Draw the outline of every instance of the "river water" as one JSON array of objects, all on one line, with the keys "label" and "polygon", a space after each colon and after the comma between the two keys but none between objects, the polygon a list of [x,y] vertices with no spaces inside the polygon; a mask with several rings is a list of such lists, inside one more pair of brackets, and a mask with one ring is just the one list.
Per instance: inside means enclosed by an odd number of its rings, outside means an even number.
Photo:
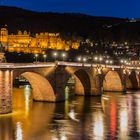
[{"label": "river water", "polygon": [[6,115],[0,115],[0,140],[139,140],[140,138],[140,92],[128,92],[124,95],[120,93],[106,93],[101,97],[89,97],[77,96],[70,100],[65,102],[56,104],[52,103],[40,102],[32,102],[32,92],[30,88],[26,86],[25,88],[14,88],[13,99],[13,113]]}]

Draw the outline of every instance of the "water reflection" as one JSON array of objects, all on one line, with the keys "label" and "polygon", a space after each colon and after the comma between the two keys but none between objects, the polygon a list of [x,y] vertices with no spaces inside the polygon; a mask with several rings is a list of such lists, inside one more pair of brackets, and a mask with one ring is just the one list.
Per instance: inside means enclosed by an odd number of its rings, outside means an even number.
[{"label": "water reflection", "polygon": [[14,89],[13,102],[13,113],[9,115],[4,115],[0,116],[0,140],[82,140],[105,140],[103,139],[112,140],[120,139],[125,140],[133,140],[140,139],[140,92],[134,93],[131,92],[124,95],[120,93],[106,93],[101,97],[76,97],[71,100],[61,103],[53,104],[55,103],[36,102],[32,102],[32,95],[30,87],[25,87],[27,88]]},{"label": "water reflection", "polygon": [[1,118],[0,116],[0,140],[14,140],[14,136],[13,127],[12,118],[7,116],[5,116]]},{"label": "water reflection", "polygon": [[97,140],[105,138],[104,137],[104,128],[103,115],[101,110],[99,111],[95,114],[93,116],[93,139]]},{"label": "water reflection", "polygon": [[22,140],[23,139],[23,135],[22,128],[23,130],[22,126],[22,123],[21,122],[17,122],[16,125],[16,135],[15,133],[16,137],[16,140]]}]

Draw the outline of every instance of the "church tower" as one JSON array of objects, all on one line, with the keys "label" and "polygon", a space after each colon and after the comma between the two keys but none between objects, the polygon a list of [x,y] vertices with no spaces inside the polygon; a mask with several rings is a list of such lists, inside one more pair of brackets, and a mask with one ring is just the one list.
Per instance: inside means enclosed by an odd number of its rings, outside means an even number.
[{"label": "church tower", "polygon": [[0,31],[0,41],[2,44],[6,44],[8,41],[8,30],[5,28],[1,28]]}]

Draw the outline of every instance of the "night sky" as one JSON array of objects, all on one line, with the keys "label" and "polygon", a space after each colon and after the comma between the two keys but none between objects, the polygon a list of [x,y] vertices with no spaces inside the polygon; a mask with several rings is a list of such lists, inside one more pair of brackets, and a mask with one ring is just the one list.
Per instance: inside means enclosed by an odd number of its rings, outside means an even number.
[{"label": "night sky", "polygon": [[59,12],[64,13],[62,12],[67,12],[82,13],[91,15],[96,16],[110,16],[117,17],[140,18],[140,0],[0,0],[1,5],[15,6],[33,10],[38,11],[44,11]]}]

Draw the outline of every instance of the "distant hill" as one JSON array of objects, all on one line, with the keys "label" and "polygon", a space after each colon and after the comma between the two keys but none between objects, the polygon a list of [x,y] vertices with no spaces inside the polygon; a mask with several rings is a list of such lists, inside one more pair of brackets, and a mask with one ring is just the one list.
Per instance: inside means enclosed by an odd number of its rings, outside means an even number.
[{"label": "distant hill", "polygon": [[0,6],[0,27],[4,27],[5,23],[8,27],[8,29],[10,33],[17,33],[17,30],[25,30],[30,31],[33,35],[37,32],[60,32],[63,37],[75,37],[80,36],[86,38],[90,38],[95,40],[112,41],[131,41],[129,42],[139,41],[140,31],[140,21],[130,21],[127,19],[108,17],[97,17],[80,14],[69,13],[59,14],[61,13],[41,12],[36,12],[23,9],[15,7],[10,7]]}]

